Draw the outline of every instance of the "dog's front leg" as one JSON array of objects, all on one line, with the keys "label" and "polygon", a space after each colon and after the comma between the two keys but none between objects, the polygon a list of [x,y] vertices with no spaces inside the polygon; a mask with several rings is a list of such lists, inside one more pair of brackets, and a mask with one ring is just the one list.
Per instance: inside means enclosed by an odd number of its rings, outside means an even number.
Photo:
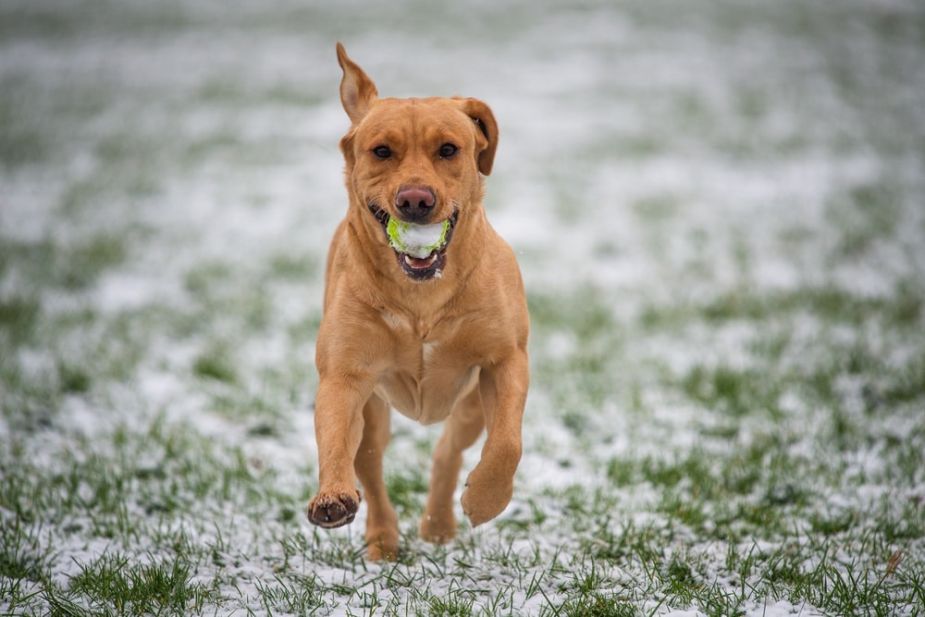
[{"label": "dog's front leg", "polygon": [[307,514],[311,523],[328,528],[338,527],[352,522],[358,509],[360,499],[353,463],[363,434],[363,418],[362,409],[372,390],[372,381],[364,376],[348,375],[327,376],[321,375],[315,406],[315,429],[319,463],[319,491],[309,504]]},{"label": "dog's front leg", "polygon": [[522,420],[529,378],[528,360],[525,352],[519,348],[510,357],[494,366],[483,368],[480,378],[480,386],[488,435],[481,453],[481,459],[468,477],[465,490],[461,498],[463,510],[474,526],[488,521],[500,514],[509,503],[513,493],[513,480],[521,455],[521,436]]}]

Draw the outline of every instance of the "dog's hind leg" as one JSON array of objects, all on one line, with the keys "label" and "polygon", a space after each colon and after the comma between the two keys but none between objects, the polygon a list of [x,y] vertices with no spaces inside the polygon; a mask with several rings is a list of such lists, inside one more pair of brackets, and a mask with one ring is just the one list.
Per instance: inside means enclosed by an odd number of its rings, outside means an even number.
[{"label": "dog's hind leg", "polygon": [[383,477],[382,458],[390,438],[390,409],[382,399],[373,394],[363,408],[364,427],[362,439],[355,457],[354,464],[356,474],[364,490],[367,507],[366,537],[368,558],[374,560],[386,559],[391,560],[396,559],[398,550],[398,525],[396,513],[389,499]]},{"label": "dog's hind leg", "polygon": [[435,448],[428,500],[420,526],[420,538],[435,543],[444,543],[452,539],[456,532],[456,522],[453,512],[453,494],[457,485],[462,459],[462,452],[477,440],[482,431],[484,424],[482,404],[479,389],[475,388],[458,403],[446,421],[444,431]]}]

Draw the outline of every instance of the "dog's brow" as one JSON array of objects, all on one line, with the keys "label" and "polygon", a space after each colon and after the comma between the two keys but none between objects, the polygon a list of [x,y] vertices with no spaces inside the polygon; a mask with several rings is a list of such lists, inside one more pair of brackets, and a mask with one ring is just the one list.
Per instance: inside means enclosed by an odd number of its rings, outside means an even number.
[{"label": "dog's brow", "polygon": [[451,141],[458,141],[460,140],[458,127],[448,122],[439,122],[441,123],[429,127],[425,130],[424,137],[425,141],[438,141],[442,142]]},{"label": "dog's brow", "polygon": [[385,144],[392,146],[403,144],[403,133],[390,129],[373,129],[367,137],[364,137],[364,142],[366,142],[366,148],[369,149]]}]

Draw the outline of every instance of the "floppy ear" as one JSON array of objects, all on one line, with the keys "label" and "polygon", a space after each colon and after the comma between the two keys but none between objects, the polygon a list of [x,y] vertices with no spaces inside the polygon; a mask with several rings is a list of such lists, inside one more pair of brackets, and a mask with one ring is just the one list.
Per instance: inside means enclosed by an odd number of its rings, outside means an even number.
[{"label": "floppy ear", "polygon": [[343,136],[339,143],[340,148],[346,163],[348,173],[351,171],[355,163],[355,158],[353,148],[354,131],[352,128],[347,134]]},{"label": "floppy ear", "polygon": [[340,93],[342,104],[353,124],[357,124],[367,113],[372,103],[376,100],[378,93],[375,85],[362,69],[349,58],[342,43],[338,42],[336,47],[338,62],[343,71],[343,76],[340,86]]},{"label": "floppy ear", "polygon": [[491,171],[499,136],[499,130],[493,114],[489,106],[480,100],[472,98],[465,98],[460,100],[463,111],[473,120],[476,126],[477,144],[477,161],[479,171],[485,175],[489,175]]}]

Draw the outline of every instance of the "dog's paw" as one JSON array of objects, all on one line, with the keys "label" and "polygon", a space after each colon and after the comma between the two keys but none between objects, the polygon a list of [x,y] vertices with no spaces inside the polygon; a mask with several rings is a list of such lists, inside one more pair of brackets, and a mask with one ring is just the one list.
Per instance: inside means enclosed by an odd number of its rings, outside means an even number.
[{"label": "dog's paw", "polygon": [[353,491],[353,495],[344,492],[320,493],[308,504],[307,515],[310,522],[325,528],[335,528],[351,523],[354,519],[359,506],[360,496],[359,491]]},{"label": "dog's paw", "polygon": [[451,512],[446,516],[430,515],[426,511],[420,523],[419,532],[420,538],[428,542],[435,544],[444,544],[452,540],[456,534],[456,522]]},{"label": "dog's paw", "polygon": [[477,526],[498,516],[508,505],[513,494],[513,481],[509,479],[486,478],[477,467],[470,475],[466,483],[466,488],[462,494],[461,501],[464,513],[469,519],[473,526]]},{"label": "dog's paw", "polygon": [[388,530],[367,538],[367,559],[373,561],[393,561],[397,560],[399,550],[398,535],[397,531]]}]

